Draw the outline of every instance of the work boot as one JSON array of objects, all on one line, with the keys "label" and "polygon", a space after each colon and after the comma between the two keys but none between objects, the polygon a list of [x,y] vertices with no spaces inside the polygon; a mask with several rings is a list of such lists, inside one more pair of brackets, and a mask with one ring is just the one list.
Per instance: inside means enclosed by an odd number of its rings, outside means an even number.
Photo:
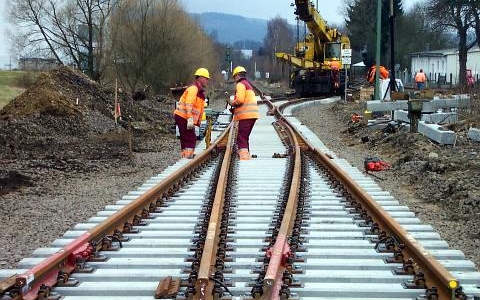
[{"label": "work boot", "polygon": [[194,153],[194,149],[192,148],[186,148],[184,154],[185,156],[184,157],[188,159],[193,159],[195,155]]},{"label": "work boot", "polygon": [[250,154],[248,150],[249,149],[243,148],[241,149],[239,149],[238,152],[240,160],[249,160],[251,159]]}]

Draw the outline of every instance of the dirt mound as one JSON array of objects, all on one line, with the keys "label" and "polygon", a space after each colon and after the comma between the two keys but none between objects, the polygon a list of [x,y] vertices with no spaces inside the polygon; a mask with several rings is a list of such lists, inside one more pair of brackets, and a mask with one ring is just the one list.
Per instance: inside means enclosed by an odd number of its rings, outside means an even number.
[{"label": "dirt mound", "polygon": [[103,86],[91,80],[86,76],[67,67],[62,67],[40,75],[34,85],[7,105],[0,112],[0,164],[12,170],[18,170],[19,174],[29,173],[36,175],[51,169],[67,172],[86,172],[108,160],[107,165],[128,163],[134,151],[157,151],[142,145],[152,139],[161,139],[163,134],[169,135],[173,118],[172,114],[173,106],[165,98],[153,97],[135,101],[125,92],[119,92],[117,100],[120,106],[123,118],[116,123],[114,117],[115,88],[111,86]]},{"label": "dirt mound", "polygon": [[[32,124],[46,125],[48,129],[58,132],[65,131],[65,123],[72,123],[77,124],[74,131],[67,130],[66,134],[85,133],[82,131],[95,130],[98,120],[92,120],[92,116],[99,118],[103,118],[102,123],[109,122],[113,124],[113,117],[110,111],[113,111],[113,104],[107,92],[96,83],[81,73],[75,71],[67,67],[63,66],[62,67],[40,75],[34,85],[11,102],[0,111],[0,119],[5,121],[20,120],[24,120]],[[46,118],[54,118],[54,122],[42,122]]]}]

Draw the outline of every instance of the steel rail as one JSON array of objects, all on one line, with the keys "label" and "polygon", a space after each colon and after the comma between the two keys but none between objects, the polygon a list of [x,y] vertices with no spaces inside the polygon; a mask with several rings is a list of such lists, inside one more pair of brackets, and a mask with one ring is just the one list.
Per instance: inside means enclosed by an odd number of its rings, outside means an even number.
[{"label": "steel rail", "polygon": [[[280,112],[276,110],[275,115],[286,131],[293,149],[292,153],[294,156],[294,164],[292,180],[289,192],[288,200],[277,237],[274,244],[270,250],[271,255],[264,279],[262,299],[275,300],[280,299],[279,293],[283,282],[282,278],[284,270],[286,269],[286,261],[289,257],[291,253],[288,241],[288,237],[292,234],[293,226],[295,220],[298,201],[300,188],[301,172],[301,153],[299,144],[292,126],[286,122]],[[270,107],[274,106],[269,102]]]},{"label": "steel rail", "polygon": [[[403,262],[407,261],[411,259],[416,273],[422,272],[426,279],[425,284],[427,288],[436,288],[438,293],[439,299],[455,299],[455,291],[461,287],[459,280],[452,275],[442,264],[411,235],[392,217],[362,188],[349,175],[333,162],[331,158],[319,149],[314,147],[311,143],[300,134],[298,136],[312,152],[315,159],[325,167],[346,189],[354,198],[359,201],[364,209],[381,230],[385,231],[387,235],[396,237],[400,242],[402,246],[400,249],[404,255]],[[282,104],[276,111],[281,111],[288,106],[300,102],[300,99]],[[288,120],[284,120],[289,124]]]},{"label": "steel rail", "polygon": [[196,292],[193,299],[209,300],[213,299],[213,285],[210,280],[214,273],[213,267],[214,269],[217,254],[218,244],[222,214],[224,205],[225,193],[232,155],[235,134],[238,129],[238,126],[233,126],[234,122],[230,122],[230,132],[228,140],[225,150],[225,154],[223,160],[213,204],[201,259],[197,279],[195,285]]},{"label": "steel rail", "polygon": [[181,168],[177,170],[164,180],[112,215],[105,220],[74,240],[54,254],[48,257],[34,267],[21,274],[16,275],[0,283],[4,293],[12,290],[15,299],[33,300],[38,298],[39,291],[42,289],[55,286],[57,282],[57,277],[60,272],[70,274],[75,271],[76,264],[78,258],[88,259],[92,255],[96,253],[97,242],[106,236],[113,235],[115,231],[123,229],[125,222],[131,222],[139,215],[143,215],[148,212],[151,204],[155,204],[158,199],[169,194],[178,187],[183,185],[183,182],[193,176],[198,168],[212,157],[219,148],[223,148],[225,144],[225,140],[229,138],[232,128],[231,124],[216,140],[210,147],[203,152],[198,154],[190,161]]}]

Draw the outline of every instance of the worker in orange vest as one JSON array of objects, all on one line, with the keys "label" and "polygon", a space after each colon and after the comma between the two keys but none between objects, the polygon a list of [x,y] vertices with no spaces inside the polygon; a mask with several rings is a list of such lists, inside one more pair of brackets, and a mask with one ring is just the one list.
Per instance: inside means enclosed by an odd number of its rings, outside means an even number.
[{"label": "worker in orange vest", "polygon": [[423,90],[425,88],[426,76],[423,72],[423,69],[419,69],[421,70],[415,74],[415,81],[417,85],[417,89],[419,90]]},{"label": "worker in orange vest", "polygon": [[[367,74],[367,81],[372,84],[374,83],[376,74],[376,65],[373,65],[369,70]],[[384,66],[380,66],[379,69],[379,75],[380,79],[385,79],[389,78],[389,72]]]},{"label": "worker in orange vest", "polygon": [[233,120],[238,122],[238,130],[236,142],[238,149],[238,153],[240,160],[248,160],[251,158],[249,150],[249,137],[256,121],[259,117],[258,107],[256,97],[251,84],[246,78],[246,70],[243,66],[238,66],[232,71],[232,76],[236,83],[236,88],[235,95],[233,100],[227,99],[227,102],[234,108],[233,113]]},{"label": "worker in orange vest", "polygon": [[181,153],[181,157],[190,159],[194,157],[194,152],[196,144],[196,140],[195,125],[200,126],[202,116],[204,111],[205,101],[205,89],[210,78],[209,71],[205,68],[200,68],[195,71],[196,80],[185,90],[177,104],[174,114],[175,121],[178,127],[180,135]]}]

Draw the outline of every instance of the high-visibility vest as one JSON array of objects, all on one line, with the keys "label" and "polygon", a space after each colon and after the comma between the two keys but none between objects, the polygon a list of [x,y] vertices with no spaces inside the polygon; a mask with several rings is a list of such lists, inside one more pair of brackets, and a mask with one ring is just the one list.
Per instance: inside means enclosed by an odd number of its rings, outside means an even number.
[{"label": "high-visibility vest", "polygon": [[426,81],[426,77],[424,73],[422,72],[418,72],[415,76],[415,82],[418,83],[424,83]]},{"label": "high-visibility vest", "polygon": [[195,125],[200,126],[202,116],[204,111],[205,97],[204,91],[195,84],[193,84],[186,89],[182,95],[173,113],[185,119],[192,117]]},{"label": "high-visibility vest", "polygon": [[[374,64],[369,70],[367,76],[367,80],[369,83],[373,83],[375,81],[376,71],[376,67]],[[380,66],[379,69],[379,75],[380,79],[385,79],[389,78],[389,72],[384,66]]]},{"label": "high-visibility vest", "polygon": [[234,121],[246,119],[259,119],[259,112],[256,97],[252,87],[250,83],[244,78],[237,81],[235,95],[233,103],[234,111]]}]

